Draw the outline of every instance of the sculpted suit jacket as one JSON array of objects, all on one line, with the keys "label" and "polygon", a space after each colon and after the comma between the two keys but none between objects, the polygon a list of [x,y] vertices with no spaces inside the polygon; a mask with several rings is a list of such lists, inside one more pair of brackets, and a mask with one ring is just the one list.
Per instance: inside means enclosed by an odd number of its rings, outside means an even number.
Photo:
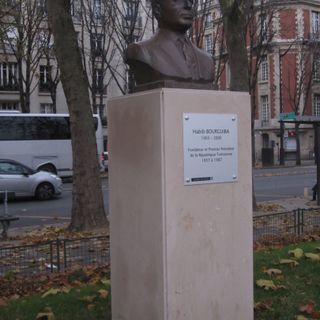
[{"label": "sculpted suit jacket", "polygon": [[[176,33],[172,31],[164,29],[158,29],[155,35],[148,40],[137,43],[130,44],[126,52],[126,62],[130,67],[134,74],[137,85],[162,80],[167,80],[188,81],[202,83],[213,82],[214,76],[214,67],[212,57],[192,44],[183,34]],[[183,43],[187,43],[187,54],[184,49]],[[187,56],[191,57],[192,62]]]}]

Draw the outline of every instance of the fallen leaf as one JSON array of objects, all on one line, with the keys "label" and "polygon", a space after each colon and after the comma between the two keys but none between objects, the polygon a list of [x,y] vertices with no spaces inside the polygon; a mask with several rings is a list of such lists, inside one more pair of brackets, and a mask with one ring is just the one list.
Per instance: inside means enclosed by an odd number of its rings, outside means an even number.
[{"label": "fallen leaf", "polygon": [[8,303],[7,299],[6,299],[2,297],[1,299],[0,297],[0,306],[4,306]]},{"label": "fallen leaf", "polygon": [[254,309],[257,310],[272,310],[272,301],[268,300],[270,301],[258,302],[254,304]]},{"label": "fallen leaf", "polygon": [[309,303],[304,305],[300,305],[299,310],[301,312],[307,313],[308,314],[312,314],[313,311],[314,313],[314,308],[315,306],[313,302],[311,302]]},{"label": "fallen leaf", "polygon": [[91,296],[84,296],[80,298],[79,299],[79,300],[88,302],[92,302],[96,297],[95,295]]},{"label": "fallen leaf", "polygon": [[42,313],[38,313],[36,317],[36,320],[55,320],[55,317],[53,313],[51,312],[40,312]]},{"label": "fallen leaf", "polygon": [[291,259],[281,259],[280,262],[280,264],[284,264],[289,266],[290,267],[294,267],[300,264],[296,261]]},{"label": "fallen leaf", "polygon": [[302,256],[303,258],[304,253],[302,249],[300,248],[296,248],[296,249],[288,251],[289,254],[294,256],[295,258],[300,259]]},{"label": "fallen leaf", "polygon": [[270,280],[260,279],[256,281],[256,284],[260,287],[264,288],[266,290],[273,289],[271,290],[276,290],[277,288],[277,287],[272,280]]},{"label": "fallen leaf", "polygon": [[43,298],[47,297],[49,295],[55,295],[61,291],[58,289],[50,288],[52,289],[50,289],[41,296]]},{"label": "fallen leaf", "polygon": [[278,274],[282,274],[282,271],[280,269],[276,269],[273,268],[269,269],[268,269],[263,272],[267,274],[270,276]]},{"label": "fallen leaf", "polygon": [[60,292],[65,293],[69,293],[71,289],[72,288],[67,287],[69,288],[66,287],[64,287],[60,289]]},{"label": "fallen leaf", "polygon": [[103,279],[101,279],[101,283],[105,285],[110,285],[110,280],[109,280],[105,278]]},{"label": "fallen leaf", "polygon": [[318,254],[310,253],[305,253],[305,257],[312,260],[313,261],[320,261],[320,256]]},{"label": "fallen leaf", "polygon": [[93,310],[91,309],[95,308],[95,304],[89,304],[88,306],[87,304],[87,309],[89,310]]},{"label": "fallen leaf", "polygon": [[97,291],[99,292],[101,298],[107,298],[107,297],[109,293],[107,290],[101,289]]},{"label": "fallen leaf", "polygon": [[21,297],[19,296],[21,295],[15,294],[11,296],[10,299],[11,300],[17,300]]}]

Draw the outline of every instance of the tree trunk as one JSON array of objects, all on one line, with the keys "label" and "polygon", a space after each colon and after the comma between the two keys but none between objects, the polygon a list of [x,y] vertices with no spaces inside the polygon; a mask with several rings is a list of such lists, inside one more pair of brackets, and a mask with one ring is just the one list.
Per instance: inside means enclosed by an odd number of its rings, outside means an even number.
[{"label": "tree trunk", "polygon": [[70,11],[70,0],[48,0],[48,14],[50,26],[53,32],[55,51],[61,73],[61,80],[69,109],[72,139],[73,161],[73,182],[72,205],[72,213],[71,222],[69,226],[70,230],[89,230],[106,227],[108,223],[104,209],[97,153],[94,124],[90,103],[88,87],[88,80],[84,72],[80,53],[77,41],[77,35],[75,31]]},{"label": "tree trunk", "polygon": [[[219,0],[223,15],[223,24],[225,31],[226,40],[229,62],[231,79],[230,77],[230,91],[242,91],[249,92],[248,63],[245,35],[246,28],[245,13],[245,1],[237,0],[232,1],[228,0]],[[253,210],[256,210],[257,206],[254,189],[254,184],[252,180],[252,202]],[[254,126],[254,123],[251,123],[252,130]],[[251,138],[251,142],[253,142],[255,138]],[[253,114],[250,119],[254,119]],[[252,163],[254,156],[252,153]],[[251,136],[255,133],[252,131]],[[254,153],[254,147],[252,144],[253,151]]]},{"label": "tree trunk", "polygon": [[223,15],[223,23],[225,31],[227,49],[228,53],[231,78],[230,81],[230,91],[249,91],[248,72],[248,61],[245,37],[246,24],[244,11],[245,9],[244,1],[238,0],[239,1],[219,0]]}]

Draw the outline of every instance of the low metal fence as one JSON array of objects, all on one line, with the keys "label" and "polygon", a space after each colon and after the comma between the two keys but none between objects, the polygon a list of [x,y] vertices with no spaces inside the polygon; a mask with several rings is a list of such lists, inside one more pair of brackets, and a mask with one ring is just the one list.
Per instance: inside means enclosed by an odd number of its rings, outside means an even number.
[{"label": "low metal fence", "polygon": [[319,234],[320,228],[320,209],[297,209],[293,211],[255,216],[253,219],[253,237],[254,241],[260,241],[271,245],[305,235]]},{"label": "low metal fence", "polygon": [[39,244],[15,246],[0,248],[0,277],[11,271],[26,274],[31,274],[63,271],[68,268],[77,265],[81,266],[94,265],[104,265],[109,263],[109,236],[100,236],[98,237],[92,237],[72,239],[58,239]]}]

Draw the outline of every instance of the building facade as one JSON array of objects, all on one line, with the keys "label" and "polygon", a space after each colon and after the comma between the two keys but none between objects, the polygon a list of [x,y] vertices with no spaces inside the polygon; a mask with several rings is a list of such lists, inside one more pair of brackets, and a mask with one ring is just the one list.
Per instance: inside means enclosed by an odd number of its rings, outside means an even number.
[{"label": "building facade", "polygon": [[[272,153],[273,163],[277,163],[280,158],[281,136],[279,120],[282,114],[287,114],[319,116],[320,100],[319,92],[320,40],[320,2],[312,0],[299,1],[255,1],[256,6],[254,22],[256,30],[253,37],[249,26],[247,33],[247,43],[250,74],[252,87],[250,89],[252,100],[252,109],[255,115],[254,127],[255,147],[255,157],[257,162],[263,160],[263,152],[267,151]],[[221,69],[221,61],[223,64],[224,47],[221,15],[218,2],[212,0],[210,5],[211,9],[206,15],[207,27],[204,31],[204,40],[202,46],[208,53],[213,54],[221,73],[216,72],[218,89],[228,90],[230,77],[227,61]],[[285,159],[295,159],[298,150],[297,135],[299,135],[301,159],[314,159],[314,131],[311,125],[301,124],[297,129],[294,124],[286,123],[284,127],[284,149]]]},{"label": "building facade", "polygon": [[[47,9],[45,0],[0,0],[0,111],[15,111],[37,113],[68,113],[68,109],[60,78],[59,70],[54,54],[53,47],[54,39],[48,28],[47,19]],[[92,107],[94,113],[99,113],[104,126],[105,148],[107,143],[107,124],[106,113],[108,99],[128,92],[128,71],[126,66],[123,62],[123,53],[127,45],[131,42],[140,40],[150,29],[146,27],[151,9],[149,4],[144,1],[96,0],[72,0],[71,5],[71,11],[85,70],[89,83],[88,89]]]}]

